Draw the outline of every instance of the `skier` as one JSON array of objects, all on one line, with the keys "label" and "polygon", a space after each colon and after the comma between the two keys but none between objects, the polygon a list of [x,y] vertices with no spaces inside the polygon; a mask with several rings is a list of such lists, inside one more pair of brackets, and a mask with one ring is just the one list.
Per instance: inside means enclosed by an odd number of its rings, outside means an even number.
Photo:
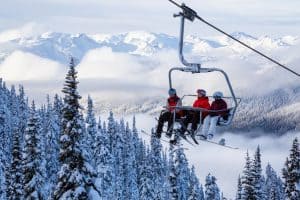
[{"label": "skier", "polygon": [[[197,128],[197,126],[200,120],[200,111],[189,111],[186,116],[186,117],[183,122],[183,123],[185,127],[183,127],[181,128],[181,132],[183,135],[188,125],[188,123],[192,123],[191,136],[193,137]],[[200,108],[208,110],[210,109],[210,106],[208,97],[206,95],[206,91],[203,89],[198,89],[197,92],[197,99],[194,101],[193,106],[195,108]],[[208,115],[208,112],[206,111],[201,111],[201,123],[202,123],[204,118]]]},{"label": "skier", "polygon": [[164,123],[167,122],[168,122],[168,127],[167,136],[170,137],[171,137],[172,133],[170,132],[170,128],[173,122],[174,112],[174,111],[176,112],[175,115],[176,118],[180,118],[181,114],[181,111],[177,109],[173,108],[176,106],[182,106],[182,104],[181,99],[177,96],[176,91],[175,89],[171,88],[170,88],[168,92],[169,93],[169,97],[167,100],[166,106],[167,110],[162,111],[159,118],[156,132],[156,136],[160,139]]},{"label": "skier", "polygon": [[204,120],[203,127],[202,126],[201,136],[205,139],[211,139],[215,133],[216,132],[216,128],[219,118],[221,117],[225,119],[227,116],[228,115],[227,104],[222,98],[223,98],[223,93],[219,91],[218,91],[213,94],[213,98],[215,99],[212,103],[210,109],[211,113],[210,111],[208,115]]}]

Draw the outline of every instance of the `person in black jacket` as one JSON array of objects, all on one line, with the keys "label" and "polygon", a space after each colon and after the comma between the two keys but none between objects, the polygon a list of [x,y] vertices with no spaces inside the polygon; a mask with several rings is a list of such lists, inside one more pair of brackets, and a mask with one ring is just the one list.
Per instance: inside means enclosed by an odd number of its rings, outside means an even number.
[{"label": "person in black jacket", "polygon": [[[173,107],[177,106],[181,106],[182,105],[181,100],[177,95],[176,92],[176,90],[172,88],[170,88],[168,92],[169,93],[169,97],[167,100],[166,106],[166,110],[162,111],[159,118],[157,127],[156,131],[156,135],[159,139],[161,136],[161,135],[164,123],[167,122],[168,122],[168,131],[173,123],[174,111],[176,110],[176,114],[175,112],[176,118],[179,118],[180,116],[180,111],[176,109]],[[170,134],[166,136],[171,136],[171,133],[168,133]]]}]

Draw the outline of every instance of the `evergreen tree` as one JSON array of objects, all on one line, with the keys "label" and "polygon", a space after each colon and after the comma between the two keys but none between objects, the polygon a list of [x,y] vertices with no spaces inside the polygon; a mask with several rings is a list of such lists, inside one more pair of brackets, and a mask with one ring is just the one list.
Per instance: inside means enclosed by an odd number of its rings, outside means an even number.
[{"label": "evergreen tree", "polygon": [[156,193],[155,195],[157,200],[163,199],[164,189],[164,180],[165,178],[163,172],[165,170],[163,167],[162,159],[162,155],[161,150],[162,152],[162,146],[159,139],[155,136],[155,133],[153,129],[152,131],[150,144],[151,144],[150,148],[151,146],[150,156],[149,156],[151,160],[149,164],[150,164],[153,171],[154,185],[154,190]]},{"label": "evergreen tree", "polygon": [[246,157],[246,161],[245,166],[243,171],[242,182],[242,199],[245,200],[255,200],[255,197],[254,192],[255,188],[253,185],[253,175],[251,169],[252,163],[249,156],[248,151],[247,152]]},{"label": "evergreen tree", "polygon": [[284,198],[284,194],[283,185],[281,180],[277,175],[273,168],[272,168],[270,164],[268,164],[266,168],[266,174],[265,189],[266,199],[271,200],[283,200]]},{"label": "evergreen tree", "polygon": [[125,141],[124,137],[125,133],[125,125],[123,120],[121,120],[120,124],[115,123],[117,125],[115,134],[112,138],[114,147],[113,147],[112,151],[115,159],[114,160],[114,169],[116,178],[115,187],[115,191],[114,193],[116,194],[115,198],[120,199],[124,199],[125,193],[125,172],[124,167],[126,163],[125,160]]},{"label": "evergreen tree", "polygon": [[13,134],[13,142],[12,157],[12,161],[10,166],[8,170],[6,181],[7,185],[7,189],[6,193],[7,197],[8,200],[19,200],[23,199],[24,195],[23,190],[23,181],[22,160],[22,153],[20,147],[20,136],[17,130],[15,130]]},{"label": "evergreen tree", "polygon": [[112,199],[114,198],[113,187],[115,182],[114,181],[114,175],[113,166],[114,160],[110,150],[110,138],[106,130],[106,125],[104,122],[103,126],[98,132],[96,136],[96,145],[94,146],[98,147],[95,149],[96,157],[95,157],[97,169],[97,185],[99,185],[100,186],[101,196],[103,199]]},{"label": "evergreen tree", "polygon": [[238,180],[238,182],[237,189],[238,187],[236,195],[236,200],[242,200],[242,185],[241,178],[239,175]]},{"label": "evergreen tree", "polygon": [[45,170],[46,169],[44,173],[45,174],[47,178],[45,181],[45,193],[44,191],[45,196],[49,196],[50,194],[53,190],[57,181],[57,176],[56,176],[58,172],[60,167],[59,160],[59,138],[61,130],[61,109],[58,105],[58,97],[56,94],[54,101],[54,105],[51,104],[48,96],[48,102],[46,110],[44,122],[43,131],[45,135],[44,144],[45,148],[44,149]]},{"label": "evergreen tree", "polygon": [[93,102],[90,96],[88,96],[88,103],[86,120],[85,121],[87,125],[87,130],[83,141],[84,141],[85,150],[87,155],[86,156],[89,162],[95,167],[95,161],[94,159],[96,155],[95,154],[95,148],[96,148],[95,144],[95,140],[97,132],[97,125],[94,113]]},{"label": "evergreen tree", "polygon": [[194,165],[191,170],[191,172],[189,182],[189,191],[188,200],[204,200],[204,196],[203,192],[202,187],[200,187],[198,178],[197,177],[195,173],[195,170]]},{"label": "evergreen tree", "polygon": [[285,166],[282,171],[283,175],[285,192],[286,198],[289,200],[299,200],[300,198],[300,156],[299,143],[297,138],[296,137],[293,141],[292,148],[291,148],[289,157],[286,160]]},{"label": "evergreen tree", "polygon": [[135,149],[133,137],[130,129],[128,123],[126,125],[125,146],[126,144],[125,157],[125,163],[124,167],[125,175],[125,188],[126,190],[125,195],[125,199],[137,200],[139,199],[139,195],[137,175],[136,159],[135,154]]},{"label": "evergreen tree", "polygon": [[220,192],[218,187],[216,183],[216,178],[213,176],[209,174],[208,174],[206,178],[205,189],[205,200],[220,200]]},{"label": "evergreen tree", "polygon": [[63,132],[60,138],[60,161],[62,164],[61,168],[58,174],[58,181],[53,197],[55,199],[72,199],[77,200],[89,199],[89,191],[95,189],[92,178],[93,178],[94,174],[91,167],[84,159],[79,144],[79,139],[82,138],[83,132],[82,122],[79,110],[81,109],[79,102],[80,96],[77,91],[77,73],[75,70],[74,60],[71,59],[68,73],[67,74],[65,84],[63,89],[63,93],[65,94],[64,100],[63,117],[62,126],[63,124]]},{"label": "evergreen tree", "polygon": [[252,161],[251,171],[253,179],[252,181],[252,185],[254,188],[254,198],[258,200],[262,200],[265,199],[264,190],[264,179],[262,175],[261,159],[261,155],[259,146],[258,146],[255,153],[253,163]]},{"label": "evergreen tree", "polygon": [[41,191],[43,180],[43,178],[40,170],[41,152],[39,148],[38,149],[39,145],[40,142],[38,137],[39,129],[37,114],[36,113],[34,103],[32,105],[32,113],[27,125],[27,127],[25,131],[25,141],[24,164],[24,195],[25,199],[31,200],[38,199],[43,199],[42,196]]},{"label": "evergreen tree", "polygon": [[180,148],[176,150],[175,164],[177,177],[177,183],[178,189],[179,199],[185,200],[188,199],[189,189],[188,190],[189,184],[188,186],[189,180],[189,175],[190,173],[187,160],[185,155],[184,152],[183,148]]},{"label": "evergreen tree", "polygon": [[155,200],[156,198],[156,197],[154,189],[154,179],[151,167],[149,164],[150,159],[148,153],[148,155],[143,162],[143,164],[141,169],[140,186],[139,184],[140,199]]},{"label": "evergreen tree", "polygon": [[177,176],[178,176],[174,161],[174,149],[173,145],[170,145],[169,152],[169,178],[170,192],[169,190],[171,200],[175,200],[179,199],[179,190],[177,180]]},{"label": "evergreen tree", "polygon": [[19,85],[19,94],[17,98],[18,110],[18,119],[19,124],[18,125],[18,129],[21,134],[21,139],[20,137],[22,144],[21,142],[21,147],[25,146],[24,145],[24,135],[27,124],[28,114],[28,107],[27,102],[25,98],[25,94],[24,89],[22,85]]},{"label": "evergreen tree", "polygon": [[8,156],[10,152],[9,146],[10,148],[10,134],[9,127],[8,112],[7,103],[8,105],[7,98],[5,93],[5,89],[2,86],[2,80],[0,77],[0,199],[5,199],[6,197],[6,192],[5,194],[6,189],[5,170],[7,166],[7,163],[9,163],[9,158]]}]

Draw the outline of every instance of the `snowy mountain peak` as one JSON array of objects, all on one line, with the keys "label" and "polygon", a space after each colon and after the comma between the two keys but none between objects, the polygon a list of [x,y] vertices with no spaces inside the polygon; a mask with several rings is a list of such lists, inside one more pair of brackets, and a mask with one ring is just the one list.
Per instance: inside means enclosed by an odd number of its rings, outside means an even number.
[{"label": "snowy mountain peak", "polygon": [[[111,35],[109,34],[102,34],[88,35],[83,33],[75,34],[52,32],[46,32],[37,36],[14,38],[16,39],[4,42],[0,51],[0,60],[4,60],[6,56],[10,55],[14,50],[19,50],[32,53],[37,55],[43,57],[65,63],[69,55],[72,55],[76,57],[80,60],[88,51],[96,48],[107,47],[111,48],[113,52],[120,52],[132,54],[140,56],[150,56],[164,49],[172,49],[177,50],[178,46],[178,38],[173,36],[168,35],[161,33],[154,33],[143,31],[134,31],[130,32]],[[239,44],[229,38],[224,36],[207,39],[192,35],[187,35],[185,38],[184,48],[187,53],[204,53],[216,48],[224,47],[226,48],[233,49],[235,53],[243,53],[243,50]],[[265,36],[257,38],[242,32],[234,32],[231,35],[255,48],[268,49],[266,50],[274,49],[285,46],[295,45],[299,41],[299,37],[287,36],[275,39]]]}]

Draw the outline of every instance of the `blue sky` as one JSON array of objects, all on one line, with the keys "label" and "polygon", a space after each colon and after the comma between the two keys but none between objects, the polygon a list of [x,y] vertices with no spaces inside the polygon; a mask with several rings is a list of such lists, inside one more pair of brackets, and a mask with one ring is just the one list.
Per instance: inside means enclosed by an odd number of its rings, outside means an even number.
[{"label": "blue sky", "polygon": [[[172,14],[180,11],[166,0],[128,0],[124,1],[118,0],[54,0],[10,0],[1,2],[0,23],[0,32],[11,29],[15,29],[29,23],[33,23],[41,29],[61,32],[108,33],[113,33],[126,32],[134,30],[143,30],[153,32],[160,32],[174,35],[178,35],[178,19],[173,19]],[[214,0],[206,1],[186,0],[185,3],[195,9],[200,16],[229,32],[241,31],[246,32],[252,35],[269,35],[273,36],[292,35],[299,35],[300,31],[300,0],[289,0],[284,2],[280,0]],[[191,33],[196,32],[202,36],[218,34],[198,22],[196,25],[186,27]]]}]

